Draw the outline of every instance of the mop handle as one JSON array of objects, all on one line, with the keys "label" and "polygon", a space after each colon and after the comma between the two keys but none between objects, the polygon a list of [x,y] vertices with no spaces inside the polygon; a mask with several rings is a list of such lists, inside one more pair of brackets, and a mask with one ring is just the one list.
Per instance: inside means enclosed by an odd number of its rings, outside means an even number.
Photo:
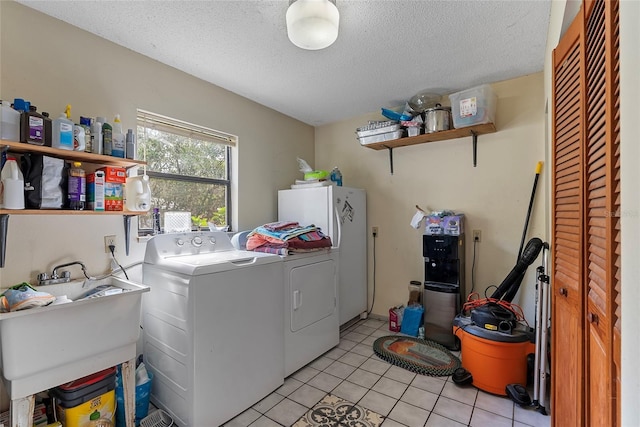
[{"label": "mop handle", "polygon": [[536,166],[534,181],[532,192],[529,204],[525,221],[525,224],[521,240],[521,242],[518,254],[518,259],[520,259],[523,250],[527,232],[528,226],[534,201],[538,179],[542,169],[543,162],[539,161]]}]

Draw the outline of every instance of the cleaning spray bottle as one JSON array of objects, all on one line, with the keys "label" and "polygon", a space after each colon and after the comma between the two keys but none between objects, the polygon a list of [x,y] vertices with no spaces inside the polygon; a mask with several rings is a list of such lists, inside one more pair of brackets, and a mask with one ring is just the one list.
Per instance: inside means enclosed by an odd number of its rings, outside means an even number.
[{"label": "cleaning spray bottle", "polygon": [[73,131],[74,125],[72,121],[67,118],[70,113],[71,106],[67,105],[65,112],[61,114],[58,118],[53,120],[52,125],[52,147],[55,148],[69,150],[73,150],[74,142]]},{"label": "cleaning spray bottle", "polygon": [[116,114],[113,124],[112,129],[112,156],[117,157],[124,158],[126,149],[125,144],[125,136],[123,132],[119,114]]}]

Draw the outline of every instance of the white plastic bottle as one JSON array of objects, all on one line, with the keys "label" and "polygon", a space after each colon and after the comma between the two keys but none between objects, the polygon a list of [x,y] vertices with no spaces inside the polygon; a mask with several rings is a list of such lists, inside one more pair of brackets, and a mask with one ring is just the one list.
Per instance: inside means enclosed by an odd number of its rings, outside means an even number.
[{"label": "white plastic bottle", "polygon": [[15,158],[8,156],[0,174],[0,179],[2,183],[2,207],[6,209],[25,209],[24,198],[24,178]]},{"label": "white plastic bottle", "polygon": [[131,176],[126,179],[125,190],[125,199],[126,209],[129,211],[148,211],[150,208],[150,201],[151,199],[149,181],[149,176],[145,175],[138,176]]},{"label": "white plastic bottle", "polygon": [[0,108],[0,139],[10,140],[15,142],[20,141],[20,112],[19,112],[11,107],[11,103],[7,101],[1,101],[2,104]]},{"label": "white plastic bottle", "polygon": [[96,119],[92,122],[91,126],[92,148],[94,154],[103,154],[103,142],[102,125],[107,120],[103,117],[96,117]]},{"label": "white plastic bottle", "polygon": [[52,148],[70,150],[74,150],[74,123],[68,118],[70,107],[68,104],[66,112],[61,114],[58,118],[53,120],[52,125]]},{"label": "white plastic bottle", "polygon": [[112,127],[112,149],[111,156],[117,157],[124,158],[126,149],[125,142],[125,135],[123,132],[119,114],[116,114]]}]

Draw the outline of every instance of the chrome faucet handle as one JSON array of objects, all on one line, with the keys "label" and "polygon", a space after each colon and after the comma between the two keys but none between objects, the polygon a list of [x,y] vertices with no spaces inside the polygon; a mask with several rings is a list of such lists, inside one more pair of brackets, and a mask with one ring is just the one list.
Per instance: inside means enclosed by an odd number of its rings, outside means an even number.
[{"label": "chrome faucet handle", "polygon": [[70,279],[71,275],[72,274],[68,271],[64,270],[65,271],[61,271],[60,278],[65,279]]},{"label": "chrome faucet handle", "polygon": [[48,279],[49,277],[47,273],[39,273],[37,276],[37,280],[40,282],[42,282]]}]

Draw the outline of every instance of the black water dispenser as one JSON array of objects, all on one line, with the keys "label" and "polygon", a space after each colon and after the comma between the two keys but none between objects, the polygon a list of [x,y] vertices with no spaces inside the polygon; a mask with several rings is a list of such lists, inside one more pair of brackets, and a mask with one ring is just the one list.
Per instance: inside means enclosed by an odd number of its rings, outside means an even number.
[{"label": "black water dispenser", "polygon": [[425,278],[423,296],[425,338],[439,343],[452,350],[459,350],[459,344],[453,332],[453,319],[460,312],[465,294],[465,242],[464,234],[458,235],[424,235],[423,237],[423,254],[425,262]]}]

